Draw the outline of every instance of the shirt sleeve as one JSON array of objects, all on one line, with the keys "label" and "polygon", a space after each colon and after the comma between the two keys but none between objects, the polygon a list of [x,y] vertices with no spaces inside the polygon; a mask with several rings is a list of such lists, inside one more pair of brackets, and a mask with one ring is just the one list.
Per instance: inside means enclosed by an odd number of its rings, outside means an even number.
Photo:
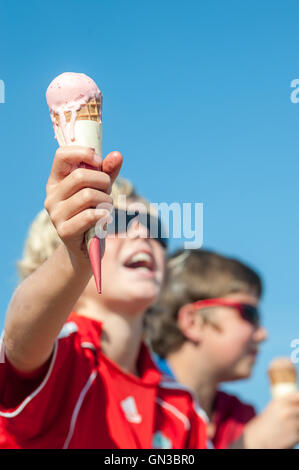
[{"label": "shirt sleeve", "polygon": [[244,430],[249,421],[250,421],[256,416],[256,412],[253,406],[245,404],[240,403],[235,412],[231,426],[231,434],[228,433],[230,440],[226,443],[226,448],[228,448],[234,444],[234,443],[240,439],[244,432]]},{"label": "shirt sleeve", "polygon": [[17,408],[19,404],[35,390],[43,380],[49,368],[52,358],[52,353],[49,360],[38,369],[33,372],[27,373],[20,371],[13,366],[5,355],[3,362],[0,367],[0,381],[3,385],[0,389],[0,409],[7,410]]},{"label": "shirt sleeve", "polygon": [[55,343],[52,355],[48,361],[36,372],[32,376],[18,372],[6,359],[0,365],[0,448],[3,444],[3,435],[13,436],[16,447],[49,447],[53,448],[60,447],[67,432],[67,426],[71,419],[78,397],[94,365],[94,358],[91,350],[82,349],[77,324],[66,323]]},{"label": "shirt sleeve", "polygon": [[242,436],[246,425],[256,414],[254,407],[242,402],[234,396],[223,395],[221,409],[218,410],[219,416],[216,425],[216,432],[213,441],[214,447],[217,449],[224,449],[228,448]]}]

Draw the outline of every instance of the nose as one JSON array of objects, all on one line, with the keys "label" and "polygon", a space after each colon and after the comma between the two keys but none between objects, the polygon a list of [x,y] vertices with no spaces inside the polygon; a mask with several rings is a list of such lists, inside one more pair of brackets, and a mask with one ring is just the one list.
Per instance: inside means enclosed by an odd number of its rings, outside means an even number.
[{"label": "nose", "polygon": [[254,334],[254,338],[255,342],[260,343],[266,340],[268,336],[268,332],[267,331],[263,326],[260,326],[255,330]]},{"label": "nose", "polygon": [[150,233],[149,232],[148,228],[138,221],[136,217],[130,224],[130,226],[127,232],[128,237],[132,239],[141,238],[145,238],[145,239],[149,238]]}]

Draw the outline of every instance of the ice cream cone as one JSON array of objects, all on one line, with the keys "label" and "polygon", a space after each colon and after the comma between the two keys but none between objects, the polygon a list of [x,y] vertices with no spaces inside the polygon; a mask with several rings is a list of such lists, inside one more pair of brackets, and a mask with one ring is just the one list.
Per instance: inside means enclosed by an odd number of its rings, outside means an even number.
[{"label": "ice cream cone", "polygon": [[60,146],[73,145],[78,145],[87,146],[95,149],[95,152],[102,157],[102,132],[101,109],[101,100],[93,98],[83,105],[74,113],[65,110],[63,114],[54,113],[54,128],[56,137]]},{"label": "ice cream cone", "polygon": [[[97,155],[102,159],[102,121],[101,117],[102,101],[102,94],[94,82],[90,78],[83,74],[65,73],[53,80],[47,91],[47,98],[55,134],[60,146],[79,145],[94,148]],[[95,228],[91,228],[85,235],[85,240],[98,292],[101,293],[101,247],[100,240],[96,237]]]},{"label": "ice cream cone", "polygon": [[[95,97],[90,99],[87,103],[82,105],[80,109],[76,113],[76,120],[89,120],[96,121],[101,123],[101,100]],[[64,112],[67,123],[71,121],[71,115],[72,115],[71,111],[66,111]],[[59,125],[59,113],[54,113],[55,120],[58,127]]]},{"label": "ice cream cone", "polygon": [[294,365],[289,358],[285,357],[274,359],[270,364],[268,369],[268,373],[271,385],[271,393],[273,398],[285,396],[296,391],[297,389],[297,374],[296,369]]}]

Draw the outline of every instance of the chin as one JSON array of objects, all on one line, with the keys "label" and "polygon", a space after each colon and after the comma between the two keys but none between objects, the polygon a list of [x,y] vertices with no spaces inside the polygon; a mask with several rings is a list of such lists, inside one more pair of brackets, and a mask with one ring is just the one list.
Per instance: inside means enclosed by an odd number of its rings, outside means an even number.
[{"label": "chin", "polygon": [[233,369],[227,370],[226,372],[221,379],[221,381],[226,382],[241,380],[250,378],[250,377],[252,373],[252,365],[246,365],[245,367],[244,363],[240,368],[240,366]]},{"label": "chin", "polygon": [[251,374],[251,371],[246,371],[248,372],[242,371],[244,372],[240,372],[236,373],[229,379],[226,381],[235,381],[239,380],[246,379],[250,378]]},{"label": "chin", "polygon": [[105,291],[106,302],[116,311],[134,315],[143,313],[155,302],[161,289],[155,284],[146,282],[134,283],[123,282],[118,284],[117,293],[110,288],[108,292],[103,290],[103,294]]},{"label": "chin", "polygon": [[249,367],[243,367],[236,370],[234,372],[232,380],[238,380],[250,378],[250,377],[252,373],[252,366],[247,366]]},{"label": "chin", "polygon": [[144,303],[146,309],[155,302],[159,294],[160,290],[154,285],[140,285],[138,286],[136,285],[133,290],[131,285],[129,290],[128,291],[128,298],[130,298],[133,302],[135,301],[139,303]]}]

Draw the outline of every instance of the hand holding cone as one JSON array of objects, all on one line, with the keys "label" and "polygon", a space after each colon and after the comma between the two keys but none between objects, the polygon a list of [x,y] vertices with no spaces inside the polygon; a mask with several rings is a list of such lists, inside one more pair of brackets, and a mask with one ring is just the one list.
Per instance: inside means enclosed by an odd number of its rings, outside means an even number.
[{"label": "hand holding cone", "polygon": [[[93,80],[84,74],[72,73],[63,73],[54,79],[49,86],[46,95],[56,139],[61,147],[75,145],[86,146],[94,149],[96,154],[102,159],[102,122],[101,118],[102,100],[102,94]],[[101,241],[96,237],[95,228],[91,228],[85,235],[86,244],[98,292],[101,293]],[[112,177],[116,177],[121,165],[121,157],[115,158],[116,168],[112,162],[106,162],[107,171]],[[101,171],[106,171],[103,167]],[[83,164],[79,166],[87,166]],[[100,168],[92,168],[97,170]]]}]

